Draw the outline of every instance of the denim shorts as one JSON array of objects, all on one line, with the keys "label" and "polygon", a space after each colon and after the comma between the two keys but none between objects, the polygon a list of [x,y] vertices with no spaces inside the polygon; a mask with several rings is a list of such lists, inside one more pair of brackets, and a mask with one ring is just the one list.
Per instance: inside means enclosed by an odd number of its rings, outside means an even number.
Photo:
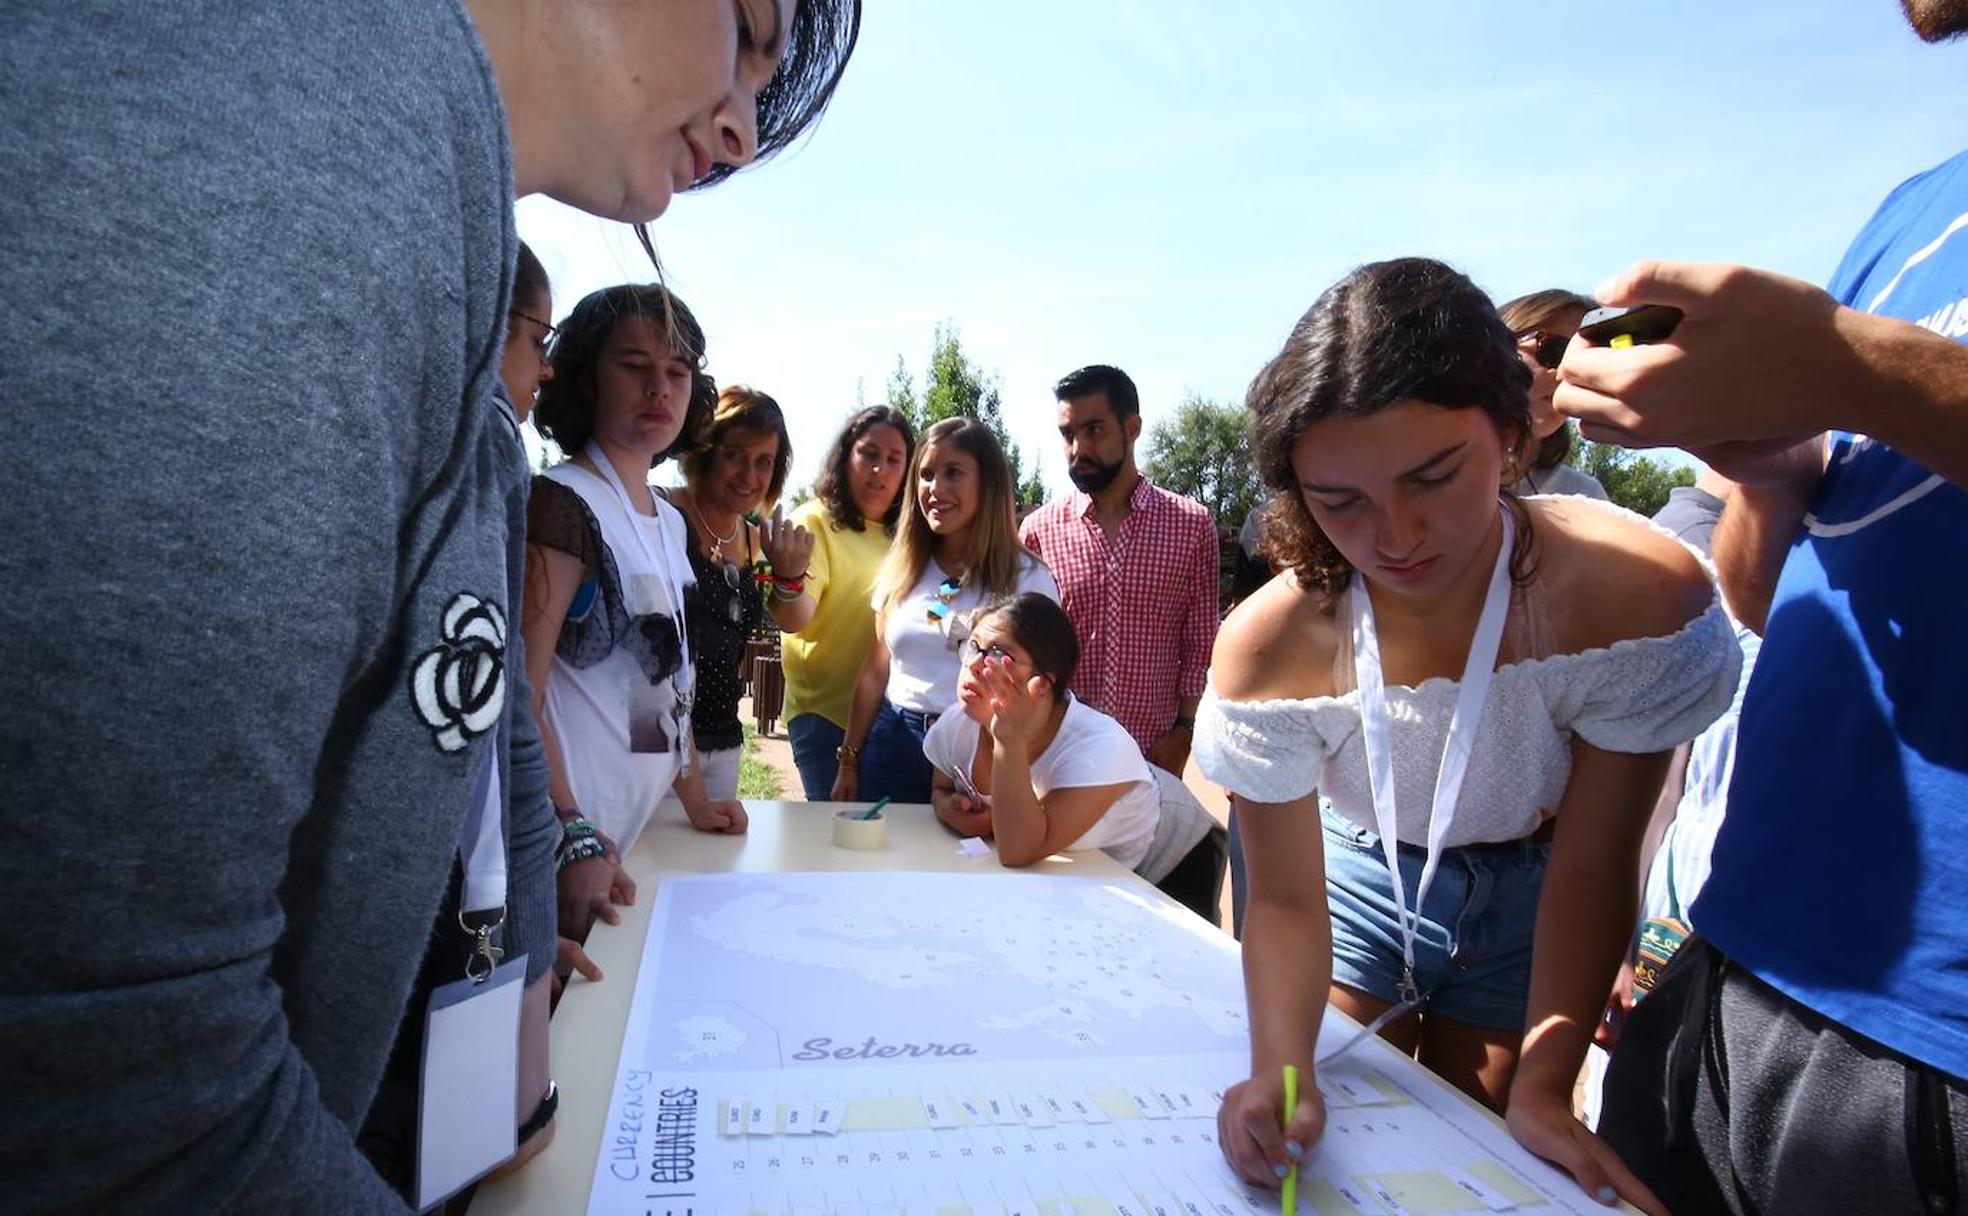
[{"label": "denim shorts", "polygon": [[[1415,949],[1416,980],[1427,1014],[1490,1029],[1523,1030],[1530,978],[1535,921],[1550,844],[1529,839],[1444,849],[1422,913]],[[1390,877],[1377,833],[1330,811],[1322,810],[1328,897],[1333,939],[1332,981],[1393,1004],[1399,1001],[1403,951]],[[1423,849],[1401,844],[1397,855],[1407,897],[1413,899],[1425,860]]]}]

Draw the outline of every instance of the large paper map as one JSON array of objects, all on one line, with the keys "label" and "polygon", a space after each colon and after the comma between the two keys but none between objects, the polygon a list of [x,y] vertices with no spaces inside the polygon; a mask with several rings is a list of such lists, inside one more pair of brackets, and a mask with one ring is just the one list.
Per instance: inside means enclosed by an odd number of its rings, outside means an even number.
[{"label": "large paper map", "polygon": [[[1030,875],[773,874],[679,878],[663,882],[652,917],[588,1210],[591,1216],[907,1213],[911,1216],[1237,1216],[1278,1210],[1277,1196],[1239,1186],[1219,1158],[1214,1117],[1223,1089],[1248,1074],[1248,1045],[1240,968],[1234,942],[1189,915],[1111,881]],[[1329,1110],[1328,1133],[1306,1167],[1300,1209],[1326,1216],[1394,1216],[1493,1211],[1596,1212],[1570,1181],[1520,1152],[1502,1131],[1394,1056],[1372,1045],[1319,1074]],[[1335,1020],[1325,1038],[1334,1043],[1347,1032]]]}]

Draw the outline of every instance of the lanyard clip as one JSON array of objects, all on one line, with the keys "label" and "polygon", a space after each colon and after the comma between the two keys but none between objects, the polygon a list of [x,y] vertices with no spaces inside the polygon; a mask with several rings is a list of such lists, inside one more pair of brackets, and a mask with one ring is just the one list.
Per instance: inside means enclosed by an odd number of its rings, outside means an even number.
[{"label": "lanyard clip", "polygon": [[477,913],[472,915],[480,920],[476,925],[466,919],[466,914],[461,911],[458,918],[460,926],[472,939],[465,966],[465,975],[473,984],[481,984],[489,979],[504,956],[504,950],[492,943],[492,933],[503,924],[503,908],[492,914]]},{"label": "lanyard clip", "polygon": [[1422,997],[1411,965],[1404,964],[1399,990],[1400,1005],[1418,1008],[1422,1002]]}]

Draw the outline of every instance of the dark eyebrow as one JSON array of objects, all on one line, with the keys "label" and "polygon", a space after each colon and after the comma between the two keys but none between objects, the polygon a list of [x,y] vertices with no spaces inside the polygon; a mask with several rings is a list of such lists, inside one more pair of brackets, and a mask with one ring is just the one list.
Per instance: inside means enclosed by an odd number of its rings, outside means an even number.
[{"label": "dark eyebrow", "polygon": [[[1464,440],[1439,451],[1419,464],[1399,475],[1403,478],[1413,477],[1427,471],[1444,461],[1460,453],[1467,445],[1468,441]],[[1301,489],[1308,492],[1332,494],[1357,493],[1354,487],[1321,485],[1308,482],[1301,482]]]},{"label": "dark eyebrow", "polygon": [[1449,458],[1460,453],[1467,445],[1469,441],[1465,440],[1440,451],[1402,474],[1403,477],[1412,477],[1427,471]]}]

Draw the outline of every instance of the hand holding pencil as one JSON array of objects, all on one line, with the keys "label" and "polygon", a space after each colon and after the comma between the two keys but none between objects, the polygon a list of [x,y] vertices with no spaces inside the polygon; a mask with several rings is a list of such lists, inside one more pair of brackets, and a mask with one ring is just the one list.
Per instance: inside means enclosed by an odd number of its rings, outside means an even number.
[{"label": "hand holding pencil", "polygon": [[1247,1183],[1274,1189],[1295,1178],[1295,1167],[1323,1134],[1326,1116],[1323,1100],[1315,1085],[1309,1059],[1301,1066],[1269,1067],[1228,1089],[1218,1113],[1218,1143],[1231,1169]]}]

